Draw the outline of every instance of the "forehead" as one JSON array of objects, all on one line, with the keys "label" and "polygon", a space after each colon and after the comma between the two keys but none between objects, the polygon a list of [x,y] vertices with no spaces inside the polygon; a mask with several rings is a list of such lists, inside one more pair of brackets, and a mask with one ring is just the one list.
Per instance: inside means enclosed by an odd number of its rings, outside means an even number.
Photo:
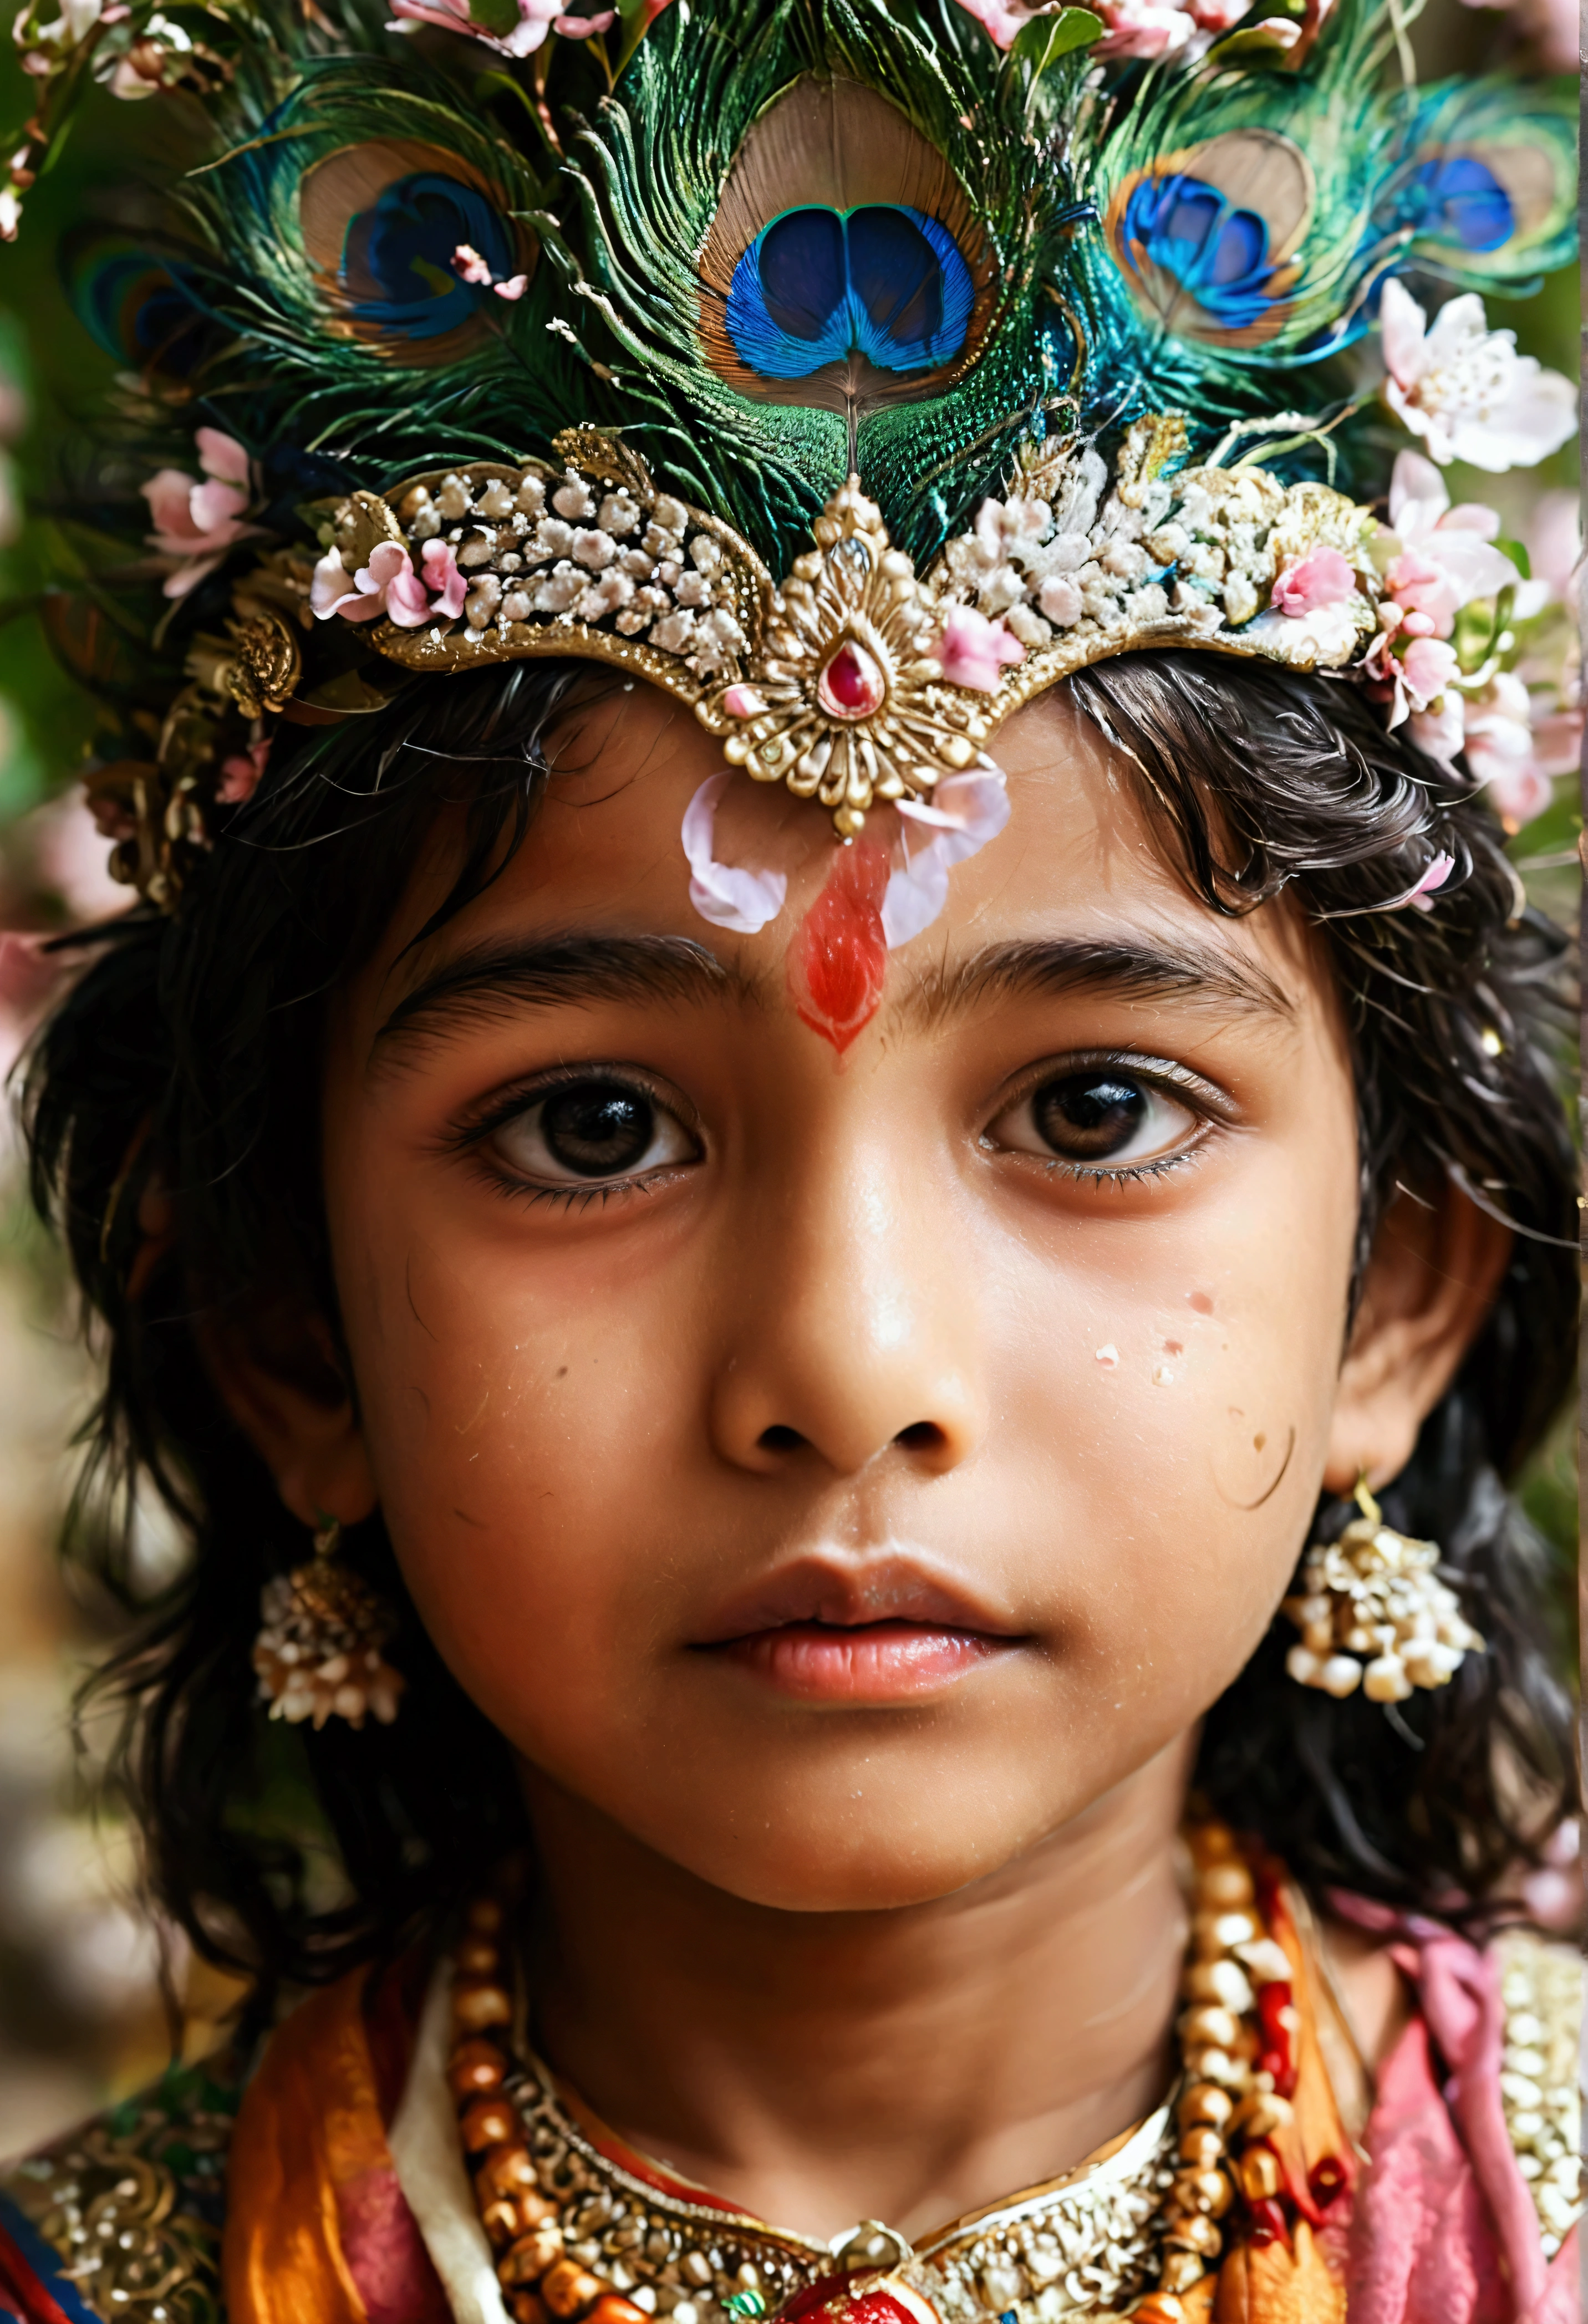
[{"label": "forehead", "polygon": [[[531,836],[486,891],[418,946],[411,939],[445,899],[464,854],[465,810],[446,810],[375,960],[359,981],[365,1006],[380,1016],[450,958],[475,946],[549,932],[682,937],[711,953],[743,979],[780,985],[786,950],[837,861],[829,818],[816,803],[742,776],[729,783],[717,810],[714,851],[724,862],[787,873],[789,896],[780,916],[752,937],[712,927],[693,908],[679,826],[700,784],[724,770],[718,746],[683,707],[654,689],[639,685],[582,703],[547,738],[549,777]],[[1101,942],[1131,934],[1192,946],[1207,962],[1219,956],[1293,1003],[1328,986],[1321,948],[1288,904],[1268,905],[1237,920],[1214,913],[1186,890],[1144,813],[1134,768],[1060,692],[1025,706],[1002,728],[990,747],[1008,778],[1012,816],[999,836],[950,874],[947,906],[930,928],[889,958],[890,997],[988,946],[1062,935]],[[872,816],[866,835],[891,840],[895,816]]]}]

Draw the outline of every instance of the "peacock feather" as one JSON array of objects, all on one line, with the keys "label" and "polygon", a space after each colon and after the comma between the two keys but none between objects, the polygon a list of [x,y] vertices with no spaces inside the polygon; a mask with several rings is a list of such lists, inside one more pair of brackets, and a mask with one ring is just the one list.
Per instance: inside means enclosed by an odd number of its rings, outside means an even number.
[{"label": "peacock feather", "polygon": [[587,298],[616,343],[630,430],[702,505],[720,507],[770,547],[795,539],[853,467],[864,475],[898,538],[925,548],[992,482],[1070,383],[1080,350],[1060,292],[1076,209],[1064,164],[1025,129],[1017,76],[990,76],[974,49],[981,37],[928,5],[910,16],[848,0],[778,0],[771,8],[731,1],[706,18],[663,17],[572,157],[590,262]]},{"label": "peacock feather", "polygon": [[[235,437],[256,463],[263,530],[301,540],[317,494],[388,485],[457,463],[547,460],[568,429],[620,433],[667,490],[736,528],[773,572],[786,571],[831,495],[856,472],[896,543],[923,561],[1014,471],[1066,439],[1112,455],[1128,431],[1165,410],[1186,415],[1172,461],[1202,460],[1220,438],[1327,410],[1333,440],[1303,425],[1273,456],[1304,479],[1353,442],[1352,357],[1389,277],[1403,272],[1465,287],[1517,289],[1565,257],[1573,234],[1573,124],[1551,91],[1494,81],[1410,86],[1387,0],[1323,0],[1150,63],[1094,58],[1084,10],[1035,20],[1002,51],[965,0],[626,0],[610,32],[517,43],[520,0],[392,1],[423,30],[397,39],[382,0],[260,0],[252,12],[202,11],[209,51],[190,42],[171,69],[201,94],[215,132],[211,157],[172,190],[172,218],[159,236],[100,232],[69,248],[66,272],[83,319],[168,411]],[[149,0],[94,38],[155,37]],[[191,597],[198,619],[226,601],[220,578]]]}]

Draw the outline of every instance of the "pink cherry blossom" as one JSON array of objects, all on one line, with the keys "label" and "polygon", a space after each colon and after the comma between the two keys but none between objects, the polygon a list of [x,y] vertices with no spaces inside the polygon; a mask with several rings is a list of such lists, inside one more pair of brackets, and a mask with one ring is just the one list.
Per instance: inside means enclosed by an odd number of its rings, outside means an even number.
[{"label": "pink cherry blossom", "polygon": [[693,796],[684,816],[680,836],[691,873],[689,897],[692,907],[707,922],[738,934],[753,935],[780,915],[786,898],[788,882],[786,874],[727,865],[717,861],[713,853],[716,808],[725,788],[734,778],[727,772],[708,778]]},{"label": "pink cherry blossom", "polygon": [[1177,52],[1186,45],[1197,27],[1193,13],[1177,5],[1162,5],[1162,0],[1103,0],[1097,12],[1103,15],[1107,30],[1093,49],[1094,55],[1151,60]]},{"label": "pink cherry blossom", "polygon": [[219,563],[231,547],[259,530],[242,521],[249,504],[249,457],[244,447],[223,432],[204,427],[196,437],[203,481],[174,468],[162,469],[139,488],[148,503],[154,530],[147,538],[150,546],[174,563],[163,584],[163,595],[174,599],[187,595]]},{"label": "pink cherry blossom", "polygon": [[1299,558],[1294,559],[1282,569],[1273,586],[1272,603],[1288,616],[1296,619],[1325,606],[1344,603],[1356,594],[1356,576],[1352,565],[1338,549],[1319,544]]},{"label": "pink cherry blossom", "polygon": [[1525,683],[1513,672],[1497,672],[1466,706],[1466,758],[1473,776],[1485,789],[1491,804],[1509,831],[1516,831],[1552,804],[1554,793],[1549,773],[1540,762],[1531,722],[1532,706]]},{"label": "pink cherry blossom", "polygon": [[1384,284],[1380,306],[1382,350],[1388,375],[1382,391],[1386,403],[1412,432],[1425,438],[1433,459],[1442,465],[1457,458],[1492,473],[1533,465],[1566,442],[1577,426],[1575,392],[1567,379],[1516,353],[1515,333],[1488,330],[1482,300],[1471,292],[1445,302],[1430,329],[1425,310],[1399,281],[1393,277]]},{"label": "pink cherry blossom", "polygon": [[1463,696],[1452,687],[1440,696],[1436,706],[1410,713],[1408,725],[1414,742],[1429,756],[1450,767],[1463,749],[1465,739],[1465,706]]},{"label": "pink cherry blossom", "polygon": [[407,23],[422,23],[473,38],[499,53],[522,58],[539,50],[550,32],[579,40],[606,30],[615,19],[614,10],[582,18],[561,14],[558,0],[517,0],[520,23],[503,38],[472,20],[466,0],[392,0],[395,19],[387,29],[402,30]]},{"label": "pink cherry blossom", "polygon": [[1486,794],[1508,832],[1516,833],[1544,812],[1554,803],[1554,785],[1535,760],[1529,760],[1492,778],[1486,786]]},{"label": "pink cherry blossom", "polygon": [[221,764],[222,779],[217,789],[217,798],[221,804],[235,805],[245,804],[252,797],[264,770],[272,748],[271,738],[265,737],[250,742],[245,751],[228,756]]},{"label": "pink cherry blossom", "polygon": [[370,554],[368,563],[349,576],[339,552],[334,547],[314,567],[310,597],[311,609],[321,621],[337,615],[352,622],[372,621],[383,613],[399,626],[416,628],[435,618],[455,618],[462,610],[467,586],[450,544],[436,539],[423,544],[420,572],[416,573],[406,548],[390,540],[379,542]]},{"label": "pink cherry blossom", "polygon": [[[1427,625],[1419,633],[1449,637],[1462,600],[1456,583],[1445,567],[1415,549],[1392,560],[1386,571],[1385,581],[1403,615],[1417,615]],[[1409,622],[1403,624],[1416,634],[1419,632]]]},{"label": "pink cherry blossom", "polygon": [[960,5],[984,28],[999,48],[1005,51],[1011,48],[1018,33],[1038,11],[1035,7],[1022,5],[1017,0],[1013,5],[1005,5],[1003,0],[960,0]]},{"label": "pink cherry blossom", "polygon": [[1454,649],[1442,641],[1426,637],[1414,639],[1400,659],[1402,680],[1413,708],[1421,710],[1445,692],[1459,673],[1459,664]]},{"label": "pink cherry blossom", "polygon": [[415,573],[406,552],[394,543],[384,542],[372,552],[367,568],[361,569],[354,577],[360,591],[370,590],[378,603],[383,591],[383,606],[388,617],[398,626],[418,628],[430,618],[431,609],[423,577]]},{"label": "pink cherry blossom", "polygon": [[[1086,0],[1107,28],[1093,47],[1093,54],[1153,58],[1176,51],[1186,45],[1197,31],[1217,33],[1228,29],[1246,14],[1251,0]],[[960,5],[980,23],[999,48],[1007,51],[1023,28],[1035,19],[1057,14],[1065,0],[960,0]]]},{"label": "pink cherry blossom", "polygon": [[434,602],[428,613],[437,617],[456,618],[462,611],[468,586],[466,577],[459,569],[452,545],[435,538],[424,544],[421,553],[424,585],[434,594]]},{"label": "pink cherry blossom", "polygon": [[1408,448],[1397,456],[1389,500],[1390,530],[1399,550],[1386,567],[1385,581],[1402,613],[1424,614],[1433,623],[1433,635],[1449,636],[1457,612],[1469,603],[1494,596],[1520,579],[1514,563],[1492,544],[1500,521],[1496,512],[1477,503],[1452,506],[1441,475],[1431,462]]},{"label": "pink cherry blossom", "polygon": [[996,691],[1002,668],[1019,665],[1025,658],[1025,648],[998,622],[992,622],[971,606],[955,605],[948,608],[935,651],[947,682],[982,692]]},{"label": "pink cherry blossom", "polygon": [[1580,707],[1567,706],[1535,719],[1531,727],[1536,761],[1543,772],[1553,777],[1578,770],[1583,757],[1583,712]]},{"label": "pink cherry blossom", "polygon": [[[1415,636],[1400,656],[1391,650],[1398,632],[1380,628],[1361,666],[1369,678],[1389,687],[1393,693],[1386,724],[1393,731],[1411,715],[1429,711],[1459,675],[1459,662],[1452,646],[1430,636]],[[1432,727],[1423,730],[1434,737],[1441,730]]]}]

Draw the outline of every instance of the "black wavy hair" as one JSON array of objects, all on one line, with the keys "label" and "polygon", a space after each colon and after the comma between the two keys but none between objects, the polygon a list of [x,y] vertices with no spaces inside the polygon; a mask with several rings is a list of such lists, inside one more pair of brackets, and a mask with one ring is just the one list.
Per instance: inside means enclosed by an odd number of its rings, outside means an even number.
[{"label": "black wavy hair", "polygon": [[[245,1312],[267,1333],[272,1300],[307,1293],[340,1342],[319,1177],[320,1028],[328,994],[372,953],[446,804],[466,807],[466,858],[432,927],[463,907],[527,841],[548,778],[547,739],[580,678],[574,665],[538,661],[415,686],[382,716],[284,745],[168,919],[141,908],[82,938],[86,964],[32,1050],[24,1091],[36,1203],[61,1229],[108,1361],[67,1554],[135,1607],[135,1625],[94,1683],[124,1705],[117,1770],[143,1830],[152,1891],[204,1955],[248,1972],[266,2003],[282,1982],[318,1982],[403,1940],[526,1833],[506,1748],[442,1665],[410,1609],[380,1516],[349,1532],[345,1555],[402,1610],[392,1655],[410,1683],[394,1726],[285,1732],[256,1707],[249,1657],[263,1581],[302,1560],[306,1539],[217,1396],[194,1323]],[[1490,1651],[1389,1715],[1359,1695],[1341,1703],[1286,1679],[1282,1618],[1205,1720],[1196,1784],[1215,1808],[1277,1849],[1314,1891],[1338,1884],[1436,1913],[1475,1912],[1575,1801],[1571,1702],[1552,1658],[1543,1597],[1547,1555],[1504,1488],[1558,1412],[1571,1377],[1575,1308],[1575,1163],[1560,1093],[1565,939],[1526,904],[1494,821],[1462,778],[1423,756],[1348,684],[1205,654],[1122,656],[1067,680],[1068,697],[1118,748],[1170,862],[1211,911],[1239,915],[1288,890],[1323,934],[1347,1010],[1360,1118],[1359,1275],[1391,1194],[1453,1181],[1517,1230],[1511,1263],[1482,1329],[1383,1503],[1390,1524],[1439,1542]],[[152,1605],[134,1606],[132,1493],[149,1480],[194,1544],[190,1564]],[[1432,910],[1398,907],[1440,853],[1454,863]],[[325,1834],[346,1878],[327,1890]],[[1317,1521],[1336,1530],[1348,1511],[1325,1503]]]}]

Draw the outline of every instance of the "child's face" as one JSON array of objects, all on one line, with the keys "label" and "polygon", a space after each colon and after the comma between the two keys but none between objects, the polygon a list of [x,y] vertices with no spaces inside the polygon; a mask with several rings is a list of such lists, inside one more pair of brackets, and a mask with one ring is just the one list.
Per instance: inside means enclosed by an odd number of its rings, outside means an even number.
[{"label": "child's face", "polygon": [[664,1856],[739,1895],[793,1908],[888,1906],[941,1895],[1007,1861],[1172,1747],[1247,1661],[1291,1574],[1326,1464],[1355,1471],[1337,1404],[1357,1194],[1353,1092],[1340,1018],[1316,949],[1280,908],[1223,921],[1191,899],[1167,869],[1094,732],[1057,703],[1022,712],[999,739],[1015,808],[1006,832],[953,876],[943,918],[890,959],[882,1010],[840,1060],[789,1003],[784,955],[835,855],[820,810],[740,783],[718,821],[720,856],[795,865],[784,913],[755,938],[725,936],[691,909],[679,825],[717,754],[688,715],[642,689],[591,711],[529,844],[490,891],[411,954],[403,948],[450,882],[445,844],[332,1024],[325,1152],[331,1240],[372,1482],[420,1616],[462,1684],[531,1766]]}]

